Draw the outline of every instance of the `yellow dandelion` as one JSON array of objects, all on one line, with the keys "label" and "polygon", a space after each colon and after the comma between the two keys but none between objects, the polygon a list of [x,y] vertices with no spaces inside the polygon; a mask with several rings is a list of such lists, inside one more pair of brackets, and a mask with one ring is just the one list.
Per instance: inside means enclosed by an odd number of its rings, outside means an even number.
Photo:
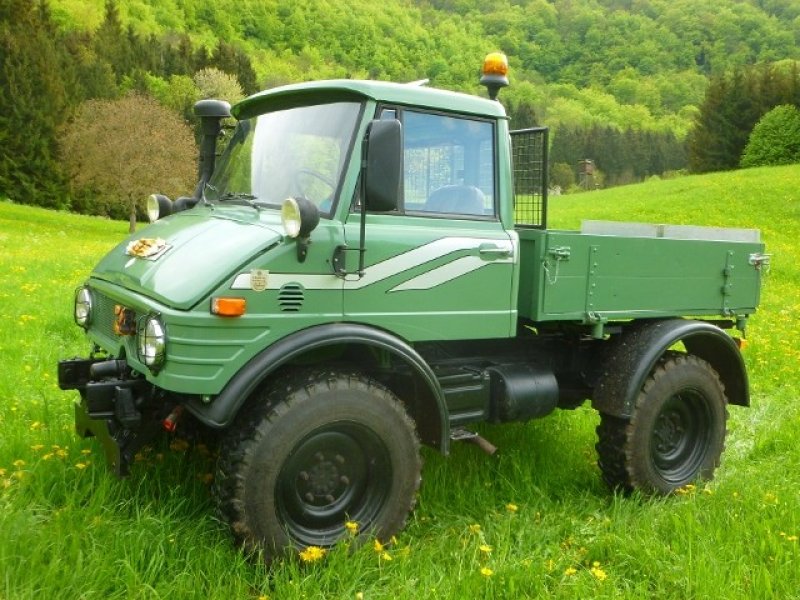
[{"label": "yellow dandelion", "polygon": [[481,575],[485,577],[490,577],[494,574],[493,570],[487,567],[482,567],[480,570]]},{"label": "yellow dandelion", "polygon": [[468,528],[471,533],[475,534],[480,532],[482,527],[478,524],[470,524]]},{"label": "yellow dandelion", "polygon": [[487,554],[491,553],[493,548],[490,545],[486,544],[482,544],[479,548],[480,551],[486,554]]},{"label": "yellow dandelion", "polygon": [[30,426],[30,430],[34,431],[42,429],[43,425],[42,423],[38,421],[34,421]]},{"label": "yellow dandelion", "polygon": [[607,577],[606,573],[600,566],[599,562],[595,561],[590,571],[593,576],[600,581],[604,581]]},{"label": "yellow dandelion", "polygon": [[322,559],[326,555],[326,550],[317,546],[309,546],[299,553],[299,557],[303,562],[310,563],[318,561]]},{"label": "yellow dandelion", "polygon": [[796,535],[791,535],[786,537],[786,540],[790,542],[797,542],[798,540],[798,536]]},{"label": "yellow dandelion", "polygon": [[170,443],[170,449],[176,452],[183,452],[189,448],[189,443],[184,439],[176,439]]},{"label": "yellow dandelion", "polygon": [[373,544],[373,548],[376,553],[380,553],[384,552],[385,548],[383,544],[377,539],[375,539]]},{"label": "yellow dandelion", "polygon": [[569,567],[564,571],[564,575],[568,576],[572,576],[576,574],[578,570],[573,567]]},{"label": "yellow dandelion", "polygon": [[510,512],[515,514],[518,510],[518,506],[516,504],[512,503],[508,503],[505,508]]},{"label": "yellow dandelion", "polygon": [[5,476],[6,472],[6,469],[4,468],[0,468],[0,477],[1,477]]},{"label": "yellow dandelion", "polygon": [[364,598],[364,593],[362,592],[357,592],[355,596],[355,600],[363,600]]},{"label": "yellow dandelion", "polygon": [[43,449],[45,445],[41,444],[36,444],[31,446],[31,450],[32,450],[35,452],[37,452]]},{"label": "yellow dandelion", "polygon": [[53,458],[54,454],[53,452],[48,452],[42,456],[42,459],[47,461]]},{"label": "yellow dandelion", "polygon": [[389,553],[384,551],[380,555],[380,560],[385,561],[391,561],[394,559],[393,558]]},{"label": "yellow dandelion", "polygon": [[65,458],[67,455],[67,451],[64,449],[58,448],[60,449],[55,450],[55,455],[60,458]]},{"label": "yellow dandelion", "polygon": [[12,464],[18,469],[23,467],[26,463],[25,461],[21,459],[18,459],[12,462]]},{"label": "yellow dandelion", "polygon": [[92,453],[92,450],[90,449],[82,449],[81,452],[81,454],[86,455],[88,455]]},{"label": "yellow dandelion", "polygon": [[80,470],[82,470],[86,468],[87,466],[87,464],[82,462],[79,462],[75,464],[75,467]]},{"label": "yellow dandelion", "polygon": [[346,521],[345,523],[345,527],[350,535],[356,535],[358,531],[359,526],[357,522],[351,521]]}]

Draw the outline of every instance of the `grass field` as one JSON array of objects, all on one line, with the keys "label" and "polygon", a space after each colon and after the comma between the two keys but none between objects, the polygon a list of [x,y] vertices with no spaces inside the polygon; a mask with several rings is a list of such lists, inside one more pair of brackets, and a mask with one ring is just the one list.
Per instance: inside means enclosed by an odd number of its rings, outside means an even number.
[{"label": "grass field", "polygon": [[524,424],[482,428],[482,434],[502,449],[498,459],[489,458],[471,446],[456,446],[448,459],[426,450],[421,492],[408,526],[390,548],[378,549],[371,542],[355,550],[342,545],[314,564],[286,561],[269,569],[249,562],[233,547],[225,527],[214,519],[207,486],[214,459],[203,450],[168,441],[150,451],[128,480],[117,481],[106,469],[97,445],[75,437],[72,430],[73,392],[61,392],[54,383],[57,359],[87,353],[87,345],[71,316],[73,291],[100,257],[125,234],[127,224],[0,203],[0,599],[121,598],[218,598],[231,599],[356,598],[374,599],[459,598],[800,598],[800,406],[797,381],[800,374],[800,166],[685,178],[552,199],[551,226],[573,228],[583,217],[760,228],[774,259],[759,312],[751,321],[746,352],[753,392],[752,409],[731,408],[727,449],[715,481],[669,498],[615,497],[601,483],[594,452],[596,416],[588,407]]}]

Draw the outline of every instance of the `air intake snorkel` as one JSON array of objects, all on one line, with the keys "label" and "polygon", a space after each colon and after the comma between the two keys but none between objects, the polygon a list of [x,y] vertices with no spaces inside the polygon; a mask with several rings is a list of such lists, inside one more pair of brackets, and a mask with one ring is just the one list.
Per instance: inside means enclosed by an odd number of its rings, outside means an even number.
[{"label": "air intake snorkel", "polygon": [[217,143],[222,127],[222,120],[231,116],[229,103],[221,100],[211,99],[205,99],[197,102],[194,106],[194,114],[200,119],[202,136],[200,144],[199,167],[199,181],[193,197],[199,200],[202,196],[204,186],[211,179],[215,166]]}]

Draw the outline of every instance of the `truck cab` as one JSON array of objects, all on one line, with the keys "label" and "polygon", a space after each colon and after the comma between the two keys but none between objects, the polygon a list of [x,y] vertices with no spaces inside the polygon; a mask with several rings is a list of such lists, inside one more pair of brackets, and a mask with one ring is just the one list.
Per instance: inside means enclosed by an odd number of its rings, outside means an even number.
[{"label": "truck cab", "polygon": [[[420,479],[420,443],[447,453],[451,440],[472,440],[491,450],[490,444],[467,429],[471,423],[528,420],[590,401],[602,416],[598,446],[602,476],[612,487],[666,494],[714,471],[722,451],[727,403],[749,405],[747,377],[736,336],[757,306],[762,265],[769,261],[756,231],[635,224],[588,223],[578,233],[547,230],[547,131],[542,128],[513,132],[500,102],[413,84],[342,80],[296,84],[261,92],[232,108],[236,126],[220,159],[206,151],[196,195],[176,201],[154,196],[152,225],[118,244],[97,266],[76,294],[75,318],[92,343],[89,356],[59,362],[59,385],[80,391],[75,420],[79,435],[98,437],[115,472],[126,475],[138,449],[183,419],[223,434],[214,489],[217,505],[240,543],[273,556],[311,546],[328,547],[349,534],[355,521],[361,534],[386,539],[401,528],[415,500]],[[204,105],[213,139],[226,111]]]}]

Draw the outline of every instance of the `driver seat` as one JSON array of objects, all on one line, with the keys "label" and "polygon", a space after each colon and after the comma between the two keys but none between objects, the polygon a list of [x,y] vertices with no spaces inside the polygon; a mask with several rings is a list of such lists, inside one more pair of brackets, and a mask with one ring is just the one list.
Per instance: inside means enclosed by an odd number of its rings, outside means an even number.
[{"label": "driver seat", "polygon": [[446,185],[433,191],[426,202],[424,210],[428,212],[455,214],[484,215],[484,194],[477,187],[465,185]]}]

